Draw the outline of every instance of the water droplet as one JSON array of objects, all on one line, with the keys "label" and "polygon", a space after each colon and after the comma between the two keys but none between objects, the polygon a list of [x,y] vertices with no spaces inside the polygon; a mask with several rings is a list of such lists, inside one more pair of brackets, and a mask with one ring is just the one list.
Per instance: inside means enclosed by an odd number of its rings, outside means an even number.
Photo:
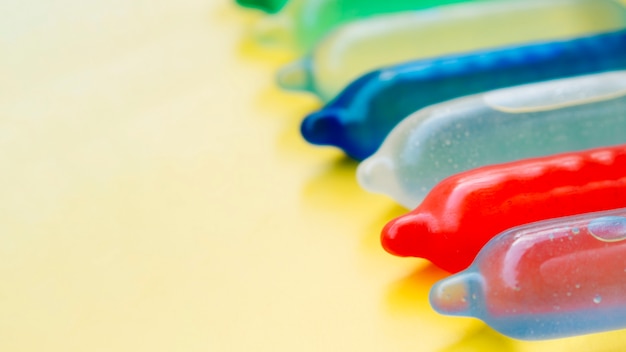
[{"label": "water droplet", "polygon": [[603,298],[599,295],[597,295],[593,298],[593,302],[597,304],[601,303],[602,299]]},{"label": "water droplet", "polygon": [[464,297],[462,297],[461,300],[461,302],[466,302],[466,298]]},{"label": "water droplet", "polygon": [[556,310],[560,310],[560,306],[556,305],[552,307]]},{"label": "water droplet", "polygon": [[567,296],[571,296],[573,294],[571,292],[567,292],[566,294]]},{"label": "water droplet", "polygon": [[472,296],[472,300],[476,300],[477,298],[476,294],[472,294],[471,298]]},{"label": "water droplet", "polygon": [[[554,239],[554,234],[552,233],[550,233],[549,236],[550,241],[553,241]],[[625,270],[626,272],[626,269]]]},{"label": "water droplet", "polygon": [[575,288],[579,289],[581,286],[580,284],[575,284]]},{"label": "water droplet", "polygon": [[577,234],[579,234],[580,233],[580,229],[577,227],[575,227],[572,229],[572,233]]}]

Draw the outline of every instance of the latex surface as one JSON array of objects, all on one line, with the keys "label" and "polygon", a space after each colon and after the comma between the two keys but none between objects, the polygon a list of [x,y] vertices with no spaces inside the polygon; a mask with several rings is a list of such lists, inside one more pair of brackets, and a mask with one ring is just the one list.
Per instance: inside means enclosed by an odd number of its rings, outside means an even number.
[{"label": "latex surface", "polygon": [[460,2],[469,0],[392,0],[388,1],[366,0],[290,0],[279,13],[265,19],[256,26],[255,33],[257,38],[266,45],[273,45],[293,48],[301,53],[307,52],[313,48],[316,43],[333,30],[352,21],[369,17],[380,14],[423,9],[440,5]]},{"label": "latex surface", "polygon": [[546,219],[617,208],[626,207],[626,145],[615,146],[522,160],[515,162],[487,166],[458,173],[437,184],[418,207],[411,212],[395,219],[387,224],[383,230],[381,239],[384,248],[390,253],[401,256],[424,257],[447,271],[457,272],[468,267],[482,247],[491,239],[501,232],[512,227]]},{"label": "latex surface", "polygon": [[626,290],[626,208],[540,222],[508,230],[487,244],[470,268],[461,273],[438,282],[432,289],[430,295],[431,305],[442,314],[474,316],[481,319],[493,328],[506,335],[520,339],[546,339],[626,328],[626,300],[624,294]]},{"label": "latex surface", "polygon": [[534,44],[520,47],[507,48],[430,60],[417,61],[373,72],[360,78],[352,84],[336,99],[317,112],[310,115],[303,121],[301,130],[305,139],[313,144],[337,146],[353,158],[364,159],[375,152],[392,129],[407,116],[422,108],[458,97],[516,85],[571,76],[626,68],[626,31],[612,33],[593,36],[560,42]]},{"label": "latex surface", "polygon": [[311,91],[325,101],[332,99],[352,81],[371,70],[412,60],[469,52],[482,49],[541,41],[561,39],[620,29],[626,27],[626,13],[623,6],[611,0],[498,0],[443,6],[430,10],[409,12],[372,18],[346,25],[324,38],[311,54],[301,61],[287,66],[278,74],[278,84],[287,89]]},{"label": "latex surface", "polygon": [[[485,165],[621,143],[626,142],[626,70],[538,83],[499,90],[458,99],[419,111],[404,120],[392,131],[376,154],[361,163],[357,171],[359,183],[369,191],[387,194],[408,208],[415,208],[436,184],[445,178],[459,172]],[[517,101],[525,101],[525,106],[518,106]]]},{"label": "latex surface", "polygon": [[274,13],[279,10],[286,4],[287,0],[236,0],[237,3],[242,6],[254,8],[265,11],[265,12]]}]

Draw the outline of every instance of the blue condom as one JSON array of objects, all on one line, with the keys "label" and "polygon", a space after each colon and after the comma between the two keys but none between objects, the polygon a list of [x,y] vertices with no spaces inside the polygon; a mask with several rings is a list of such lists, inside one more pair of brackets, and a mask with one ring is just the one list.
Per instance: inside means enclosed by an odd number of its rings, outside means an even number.
[{"label": "blue condom", "polygon": [[306,117],[301,126],[302,136],[311,144],[336,146],[353,158],[359,160],[365,159],[376,151],[390,131],[403,119],[412,113],[427,106],[463,96],[516,85],[626,68],[626,30],[594,35],[567,40],[496,49],[410,62],[373,71],[356,80],[332,101],[320,110]]}]

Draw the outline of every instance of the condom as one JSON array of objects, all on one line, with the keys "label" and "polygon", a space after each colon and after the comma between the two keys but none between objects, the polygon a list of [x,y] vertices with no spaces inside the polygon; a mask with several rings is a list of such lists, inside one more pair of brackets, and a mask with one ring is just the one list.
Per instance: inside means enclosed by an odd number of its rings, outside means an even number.
[{"label": "condom", "polygon": [[443,6],[428,10],[408,12],[382,16],[355,22],[342,27],[328,35],[303,59],[287,65],[278,72],[277,81],[283,89],[312,92],[326,102],[337,96],[343,89],[360,76],[373,70],[418,59],[433,58],[505,46],[512,46],[535,42],[560,40],[623,29],[626,25],[626,8],[613,0],[503,0],[499,1],[482,1]]},{"label": "condom", "polygon": [[533,340],[557,338],[626,328],[626,213],[626,209],[613,210],[554,219],[528,224],[505,231],[487,244],[479,253],[476,259],[467,270],[436,283],[430,293],[430,301],[434,309],[440,313],[449,315],[477,317],[502,334],[518,339]]},{"label": "condom", "polygon": [[373,154],[380,146],[385,138],[395,126],[409,115],[425,107],[459,97],[522,84],[620,69],[626,69],[626,30],[599,35],[595,35],[564,41],[533,44],[520,47],[512,47],[429,60],[421,60],[373,72],[360,78],[345,90],[337,99],[305,118],[301,127],[302,136],[312,144],[338,147],[351,157],[361,160]]},{"label": "condom", "polygon": [[626,143],[626,70],[551,81],[497,90],[482,94],[461,98],[421,110],[407,118],[395,128],[378,151],[359,165],[357,175],[360,185],[368,191],[386,194],[408,208],[415,208],[438,182],[454,174],[481,166],[565,152]]}]

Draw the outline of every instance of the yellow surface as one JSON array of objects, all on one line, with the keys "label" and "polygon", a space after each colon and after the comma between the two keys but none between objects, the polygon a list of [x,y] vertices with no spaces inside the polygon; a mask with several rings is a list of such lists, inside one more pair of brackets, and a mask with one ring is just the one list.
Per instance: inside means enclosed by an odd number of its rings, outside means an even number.
[{"label": "yellow surface", "polygon": [[290,57],[261,51],[247,40],[247,30],[258,15],[238,9],[225,0],[90,0],[22,0],[3,3],[0,18],[0,263],[0,351],[153,351],[625,351],[626,331],[538,343],[521,343],[502,337],[476,320],[438,316],[425,300],[431,284],[446,274],[419,260],[394,258],[380,250],[377,236],[383,223],[404,211],[385,198],[361,192],[354,180],[355,163],[343,158],[335,151],[307,146],[298,135],[299,118],[318,104],[311,98],[280,93],[273,85],[273,71]]}]

